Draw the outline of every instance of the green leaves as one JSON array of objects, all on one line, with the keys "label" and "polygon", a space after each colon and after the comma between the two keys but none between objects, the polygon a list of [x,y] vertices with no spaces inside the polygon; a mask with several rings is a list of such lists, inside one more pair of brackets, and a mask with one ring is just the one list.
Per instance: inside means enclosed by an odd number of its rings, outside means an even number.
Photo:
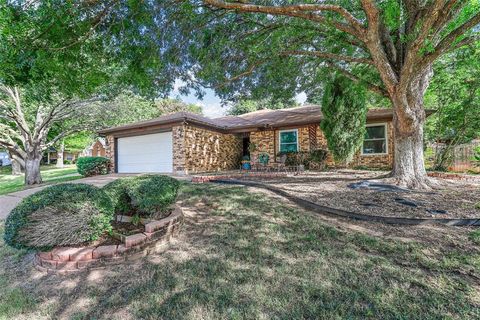
[{"label": "green leaves", "polygon": [[326,85],[322,101],[322,113],[324,118],[320,124],[327,140],[328,148],[332,153],[335,160],[339,162],[350,162],[362,143],[365,134],[366,112],[367,114],[365,88],[355,84],[350,80],[342,76],[337,75]]}]

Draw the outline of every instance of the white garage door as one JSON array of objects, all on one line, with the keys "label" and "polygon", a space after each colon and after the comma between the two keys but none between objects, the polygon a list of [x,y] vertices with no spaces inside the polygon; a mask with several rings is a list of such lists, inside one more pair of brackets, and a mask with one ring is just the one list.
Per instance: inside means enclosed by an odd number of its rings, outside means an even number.
[{"label": "white garage door", "polygon": [[137,173],[166,172],[171,173],[173,170],[173,159],[172,132],[165,132],[161,133],[121,138],[117,138],[117,164],[119,173]]}]

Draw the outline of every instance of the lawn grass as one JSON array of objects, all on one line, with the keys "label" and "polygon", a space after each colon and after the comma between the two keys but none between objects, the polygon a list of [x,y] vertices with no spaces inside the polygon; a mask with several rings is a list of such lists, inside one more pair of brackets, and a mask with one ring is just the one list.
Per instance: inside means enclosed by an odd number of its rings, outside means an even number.
[{"label": "lawn grass", "polygon": [[[0,295],[0,317],[8,318],[143,319],[429,319],[472,319],[480,317],[480,251],[475,247],[468,249],[414,241],[401,241],[342,228],[274,198],[249,191],[245,188],[207,184],[200,185],[186,184],[182,187],[180,198],[187,209],[185,225],[179,236],[166,252],[98,271],[88,271],[67,276],[49,275],[33,271],[30,254],[10,249],[0,242],[0,278],[7,294]],[[461,240],[472,246],[476,240],[465,237]]]},{"label": "lawn grass", "polygon": [[[54,166],[42,166],[41,170],[42,178],[45,183],[53,183],[64,182],[78,179],[83,177],[79,175],[75,175],[77,172],[76,166],[68,166],[64,168],[59,169]],[[2,171],[0,171],[0,195],[7,194],[13,192],[22,190],[25,188],[24,183],[24,175],[16,176],[11,175],[11,169],[8,167],[2,167]]]}]

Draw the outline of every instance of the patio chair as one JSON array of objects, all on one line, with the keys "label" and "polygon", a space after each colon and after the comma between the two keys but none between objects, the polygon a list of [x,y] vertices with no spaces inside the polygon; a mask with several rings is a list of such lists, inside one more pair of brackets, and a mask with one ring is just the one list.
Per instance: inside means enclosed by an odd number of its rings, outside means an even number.
[{"label": "patio chair", "polygon": [[274,163],[275,169],[279,172],[283,170],[284,171],[288,170],[287,169],[287,167],[285,165],[287,159],[287,155],[285,154],[283,154],[279,157],[278,162]]}]

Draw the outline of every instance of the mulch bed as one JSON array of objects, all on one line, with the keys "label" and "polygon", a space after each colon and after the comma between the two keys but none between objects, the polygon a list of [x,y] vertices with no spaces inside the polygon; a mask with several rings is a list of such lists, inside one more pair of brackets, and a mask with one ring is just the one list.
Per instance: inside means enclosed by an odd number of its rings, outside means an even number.
[{"label": "mulch bed", "polygon": [[114,232],[116,232],[126,236],[137,233],[140,233],[144,231],[144,226],[143,224],[139,224],[135,225],[133,223],[127,222],[121,222],[115,221],[111,223]]},{"label": "mulch bed", "polygon": [[480,185],[464,181],[455,181],[436,178],[439,185],[437,189],[427,192],[423,191],[399,190],[392,189],[387,191],[362,187],[359,183],[366,181],[373,183],[393,185],[392,179],[384,177],[388,172],[379,172],[348,170],[338,170],[325,172],[309,172],[303,175],[297,176],[282,177],[270,179],[261,179],[261,182],[273,185],[293,195],[316,203],[325,206],[368,215],[414,218],[480,218],[480,201]]}]

